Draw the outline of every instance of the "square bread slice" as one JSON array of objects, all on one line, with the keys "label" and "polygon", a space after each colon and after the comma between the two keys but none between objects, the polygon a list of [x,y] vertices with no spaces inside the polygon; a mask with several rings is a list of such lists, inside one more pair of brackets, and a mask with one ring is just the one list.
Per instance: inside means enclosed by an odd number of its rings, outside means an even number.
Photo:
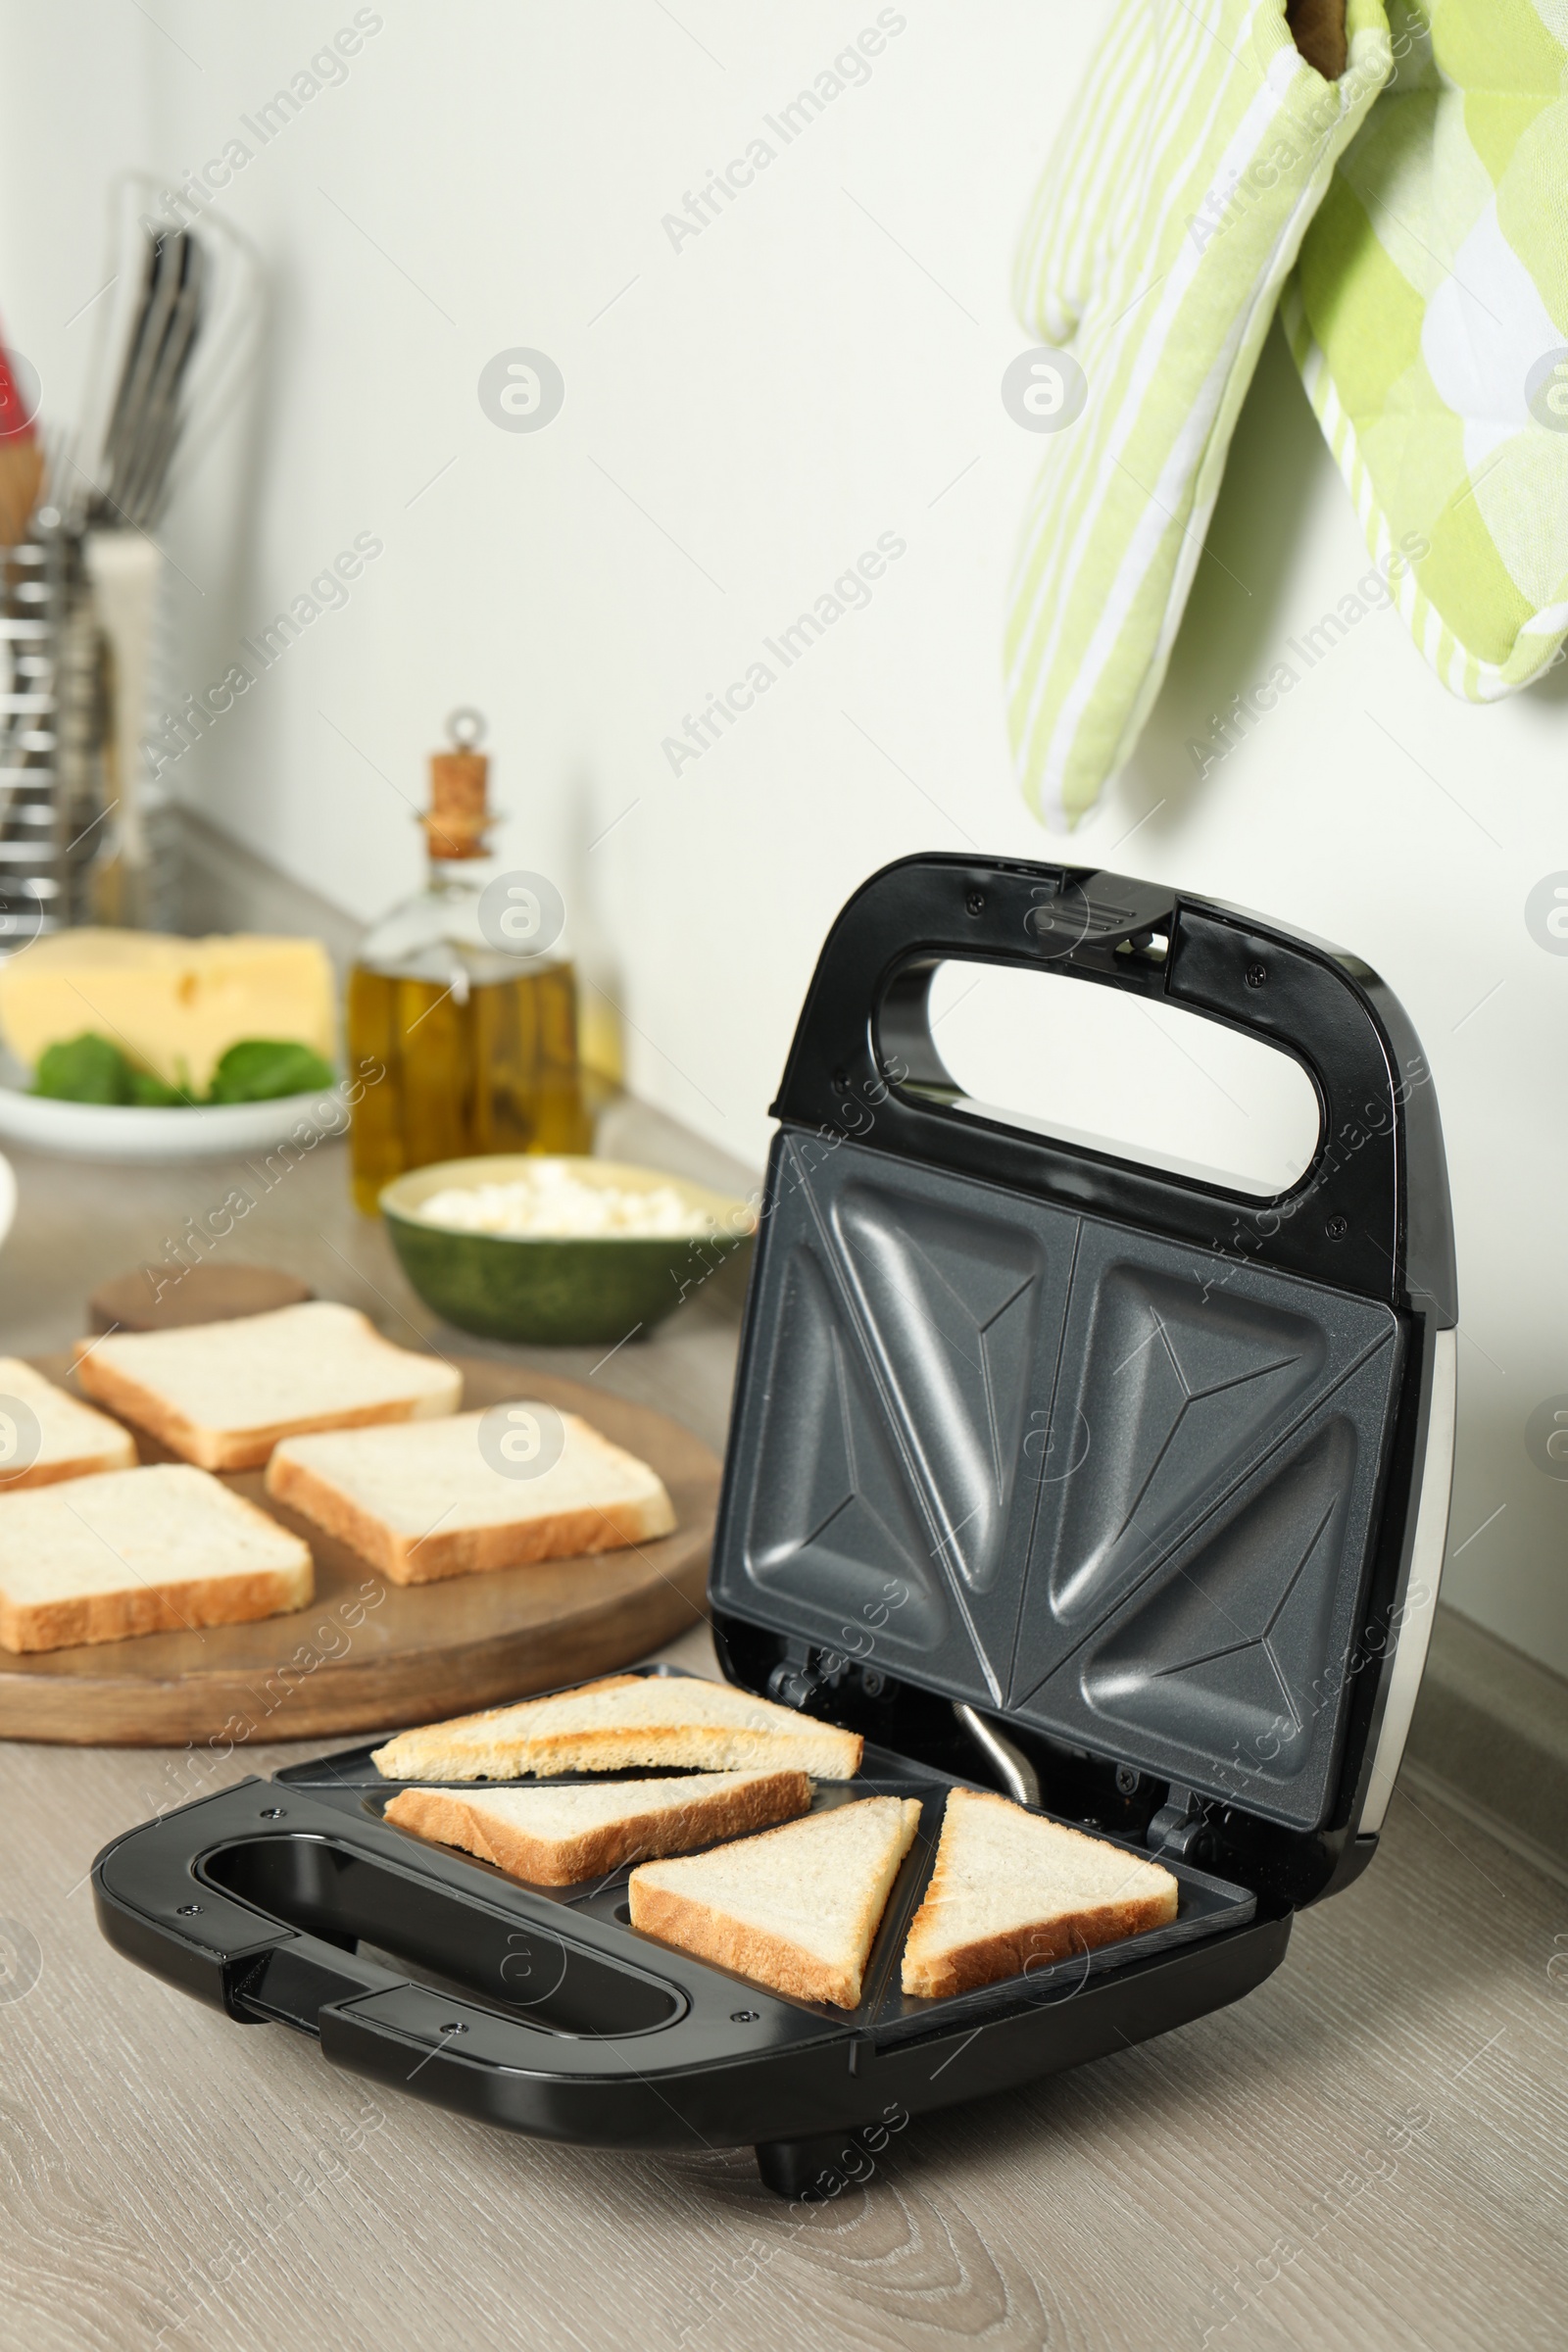
[{"label": "square bread slice", "polygon": [[455,1412],[461,1400],[462,1375],[440,1358],[401,1348],[384,1339],[363,1313],[337,1302],[315,1300],[229,1321],[110,1336],[84,1346],[75,1366],[81,1384],[95,1399],[151,1433],[184,1459],[209,1469],[245,1469],[265,1464],[279,1439],[307,1431],[437,1417]]},{"label": "square bread slice", "polygon": [[955,1789],[949,1795],[933,1873],[906,1938],[902,1970],[903,1992],[936,1999],[977,1988],[1167,1923],[1177,1916],[1179,1884],[1171,1873],[1115,1845],[1040,1817],[997,1794]]},{"label": "square bread slice", "polygon": [[74,1397],[19,1357],[0,1357],[0,1493],[16,1493],[109,1470],[136,1465],[135,1442],[122,1425]]},{"label": "square bread slice", "polygon": [[854,1801],[700,1855],[642,1865],[631,1873],[627,1891],[632,1923],[639,1931],[795,1997],[855,2009],[861,1999],[864,1967],[893,1884],[919,1825],[918,1800],[880,1796]]},{"label": "square bread slice", "polygon": [[101,1473],[30,1493],[0,1494],[0,1646],[15,1652],[39,1651],[161,1632],[250,1621],[304,1607],[314,1595],[314,1571],[309,1548],[275,1521],[203,1471],[182,1465],[159,1465]]},{"label": "square bread slice", "polygon": [[489,1415],[475,1410],[418,1424],[333,1432],[284,1440],[273,1452],[266,1475],[269,1492],[349,1544],[393,1581],[405,1585],[609,1550],[665,1536],[676,1524],[668,1495],[657,1473],[572,1413],[555,1415],[564,1436],[562,1450],[546,1471],[526,1479],[502,1474],[480,1448],[480,1428]]},{"label": "square bread slice", "polygon": [[690,1676],[610,1676],[564,1693],[556,1693],[404,1733],[372,1753],[377,1770],[390,1779],[460,1782],[656,1767],[709,1771],[796,1769],[817,1780],[848,1780],[860,1768],[862,1739],[723,1684]]},{"label": "square bread slice", "polygon": [[657,1780],[621,1781],[555,1788],[510,1788],[461,1793],[439,1788],[406,1788],[389,1800],[383,1818],[399,1826],[474,1853],[511,1874],[535,1885],[567,1886],[605,1875],[630,1861],[684,1853],[807,1814],[812,1786],[801,1771],[690,1775]]}]

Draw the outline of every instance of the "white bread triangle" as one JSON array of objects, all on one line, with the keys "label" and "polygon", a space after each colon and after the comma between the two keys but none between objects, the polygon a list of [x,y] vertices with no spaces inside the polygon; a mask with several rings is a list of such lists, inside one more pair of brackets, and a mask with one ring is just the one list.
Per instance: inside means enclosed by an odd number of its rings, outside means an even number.
[{"label": "white bread triangle", "polygon": [[823,1780],[851,1779],[859,1768],[862,1739],[724,1684],[689,1676],[613,1676],[565,1691],[403,1733],[372,1753],[377,1769],[388,1779],[465,1781],[654,1767],[713,1771],[792,1768]]},{"label": "white bread triangle", "polygon": [[[113,1469],[133,1467],[137,1459],[134,1442],[123,1426],[70,1395],[20,1357],[0,1357],[0,1493],[13,1493]],[[9,1397],[26,1406],[37,1426],[37,1449],[17,1444],[24,1432],[10,1433],[14,1416],[5,1410]]]},{"label": "white bread triangle", "polygon": [[271,1455],[267,1475],[268,1492],[341,1539],[395,1582],[405,1585],[614,1549],[666,1536],[676,1524],[669,1497],[657,1473],[572,1413],[560,1413],[563,1448],[547,1470],[529,1480],[509,1477],[491,1465],[478,1440],[485,1413],[474,1410],[416,1424],[338,1431],[284,1440]]},{"label": "white bread triangle", "polygon": [[697,1774],[662,1780],[617,1781],[564,1788],[511,1788],[466,1792],[434,1788],[404,1788],[388,1802],[382,1818],[423,1836],[463,1847],[526,1882],[549,1886],[574,1885],[609,1873],[630,1861],[683,1853],[803,1815],[810,1808],[811,1784],[802,1772]]},{"label": "white bread triangle", "polygon": [[454,1412],[461,1400],[462,1375],[438,1357],[396,1348],[360,1311],[332,1301],[315,1300],[226,1321],[138,1333],[116,1333],[82,1346],[74,1367],[81,1384],[95,1399],[150,1432],[184,1459],[213,1470],[260,1467],[281,1439],[301,1432],[440,1416]]},{"label": "white bread triangle", "polygon": [[208,1473],[182,1465],[157,1465],[93,1475],[28,1493],[0,1495],[0,1646],[13,1651],[38,1651],[168,1631],[251,1621],[307,1605],[314,1592],[313,1562],[306,1544]]},{"label": "white bread triangle", "polygon": [[891,1887],[917,1830],[921,1809],[918,1800],[880,1795],[851,1802],[700,1855],[641,1865],[629,1877],[628,1895],[632,1923],[639,1931],[795,1997],[854,2008],[860,2002],[864,1968]]},{"label": "white bread triangle", "polygon": [[1042,1818],[998,1795],[956,1788],[949,1795],[933,1873],[906,1938],[901,1975],[904,1993],[932,1998],[967,1991],[1137,1934],[1176,1918],[1179,1885],[1169,1872],[1115,1845]]}]

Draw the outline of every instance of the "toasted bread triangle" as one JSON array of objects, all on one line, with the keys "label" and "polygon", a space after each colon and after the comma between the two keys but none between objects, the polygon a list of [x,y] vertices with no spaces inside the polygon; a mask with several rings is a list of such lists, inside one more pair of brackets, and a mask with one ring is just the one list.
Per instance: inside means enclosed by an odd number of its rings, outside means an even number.
[{"label": "toasted bread triangle", "polygon": [[685,1859],[648,1863],[633,1871],[628,1885],[632,1922],[639,1930],[792,1996],[854,2008],[860,2002],[864,1967],[892,1886],[919,1824],[918,1801],[880,1795],[833,1807],[774,1830]]},{"label": "toasted bread triangle", "polygon": [[934,1870],[906,1942],[901,1982],[906,1994],[941,1998],[988,1984],[1165,1924],[1176,1917],[1179,1889],[1172,1874],[1108,1842],[1043,1818],[998,1795],[955,1788],[948,1799]]},{"label": "toasted bread triangle", "polygon": [[656,1767],[713,1771],[794,1769],[826,1780],[850,1779],[858,1770],[863,1742],[856,1736],[725,1684],[691,1676],[611,1676],[566,1692],[551,1694],[402,1734],[372,1753],[377,1770],[388,1778],[465,1781]]},{"label": "toasted bread triangle", "polygon": [[407,1788],[389,1801],[382,1817],[396,1825],[461,1847],[534,1885],[577,1885],[634,1860],[682,1853],[802,1815],[810,1806],[810,1783],[802,1771],[691,1774],[660,1780],[618,1780],[563,1788],[469,1789]]}]

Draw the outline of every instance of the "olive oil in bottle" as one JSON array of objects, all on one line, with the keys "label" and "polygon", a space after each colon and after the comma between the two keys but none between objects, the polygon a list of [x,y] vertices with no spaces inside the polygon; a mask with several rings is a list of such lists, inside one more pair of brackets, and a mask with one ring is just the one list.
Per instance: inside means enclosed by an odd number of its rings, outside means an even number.
[{"label": "olive oil in bottle", "polygon": [[444,1159],[502,1152],[585,1152],[592,1147],[578,1056],[575,977],[561,938],[564,910],[552,885],[539,874],[495,872],[488,849],[487,760],[479,751],[483,721],[463,711],[450,722],[454,749],[431,759],[431,806],[423,822],[430,859],[427,887],[388,916],[367,939],[349,979],[346,1022],[351,1074],[359,1091],[352,1125],[353,1183],[357,1205],[373,1215],[381,1187],[404,1171]]}]

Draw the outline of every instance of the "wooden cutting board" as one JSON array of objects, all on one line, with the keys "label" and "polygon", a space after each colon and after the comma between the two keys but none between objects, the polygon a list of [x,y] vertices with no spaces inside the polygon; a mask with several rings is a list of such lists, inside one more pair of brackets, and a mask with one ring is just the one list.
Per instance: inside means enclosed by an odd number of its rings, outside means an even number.
[{"label": "wooden cutting board", "polygon": [[[683,1632],[703,1616],[721,1464],[695,1436],[662,1413],[541,1371],[460,1357],[467,1408],[528,1396],[577,1413],[658,1471],[671,1496],[678,1526],[671,1536],[624,1550],[400,1588],[344,1545],[266,1495],[262,1471],[226,1474],[223,1481],[308,1541],[316,1561],[316,1598],[308,1609],[250,1624],[172,1633],[21,1656],[0,1650],[0,1738],[83,1744],[169,1745],[198,1742],[221,1756],[270,1741],[399,1728],[479,1708],[622,1667]],[[175,1459],[153,1437],[134,1431],[144,1462]],[[36,1358],[39,1370],[69,1386],[67,1356]]]}]

